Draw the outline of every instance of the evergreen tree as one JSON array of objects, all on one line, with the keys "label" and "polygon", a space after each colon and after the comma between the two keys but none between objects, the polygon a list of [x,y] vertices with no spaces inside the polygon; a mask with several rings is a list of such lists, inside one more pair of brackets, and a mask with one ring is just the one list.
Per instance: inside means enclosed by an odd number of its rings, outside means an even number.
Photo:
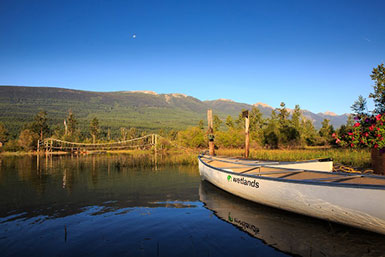
[{"label": "evergreen tree", "polygon": [[229,115],[226,119],[226,125],[228,129],[234,128],[234,124],[233,121],[232,116]]},{"label": "evergreen tree", "polygon": [[95,117],[91,120],[90,127],[90,133],[92,136],[94,145],[96,142],[96,140],[100,131],[99,122],[99,120]]},{"label": "evergreen tree", "polygon": [[266,128],[265,126],[264,133],[264,144],[271,148],[278,148],[280,132],[279,131],[280,126],[279,121],[277,114],[274,109],[273,111],[272,109],[271,117],[267,120]]},{"label": "evergreen tree", "polygon": [[245,118],[243,116],[243,111],[245,111],[245,109],[242,109],[242,110],[238,116],[238,117],[235,121],[235,125],[237,126],[234,126],[238,129],[244,129],[245,127]]},{"label": "evergreen tree", "polygon": [[288,127],[289,131],[286,133],[287,135],[286,137],[289,143],[293,145],[304,145],[304,142],[300,139],[304,138],[302,136],[304,128],[301,125],[301,123],[304,118],[302,115],[302,110],[301,110],[299,105],[296,105],[293,111],[291,119]]},{"label": "evergreen tree", "polygon": [[213,128],[214,132],[218,131],[222,123],[222,120],[216,115],[214,115],[213,118]]},{"label": "evergreen tree", "polygon": [[374,68],[371,75],[370,76],[373,81],[375,81],[375,85],[373,86],[374,90],[374,93],[370,93],[369,97],[372,98],[375,104],[375,108],[374,112],[382,114],[385,113],[385,68],[383,62],[382,64],[377,66],[377,68]]},{"label": "evergreen tree", "polygon": [[254,107],[253,107],[249,113],[249,120],[250,130],[251,132],[260,130],[261,129],[264,122],[264,119],[262,118],[262,114],[258,108]]},{"label": "evergreen tree", "polygon": [[310,145],[315,145],[317,141],[317,136],[318,138],[317,132],[311,120],[304,118],[303,118],[301,122],[302,131],[301,136],[301,142],[303,142],[303,144]]},{"label": "evergreen tree", "polygon": [[278,118],[281,126],[283,126],[287,125],[288,118],[289,116],[289,112],[287,110],[284,102],[281,102],[280,107],[282,108],[278,108]]},{"label": "evergreen tree", "polygon": [[46,111],[41,110],[34,118],[34,121],[29,125],[30,130],[39,135],[41,141],[44,137],[49,135],[50,131],[50,129],[47,122],[48,120]]},{"label": "evergreen tree", "polygon": [[328,144],[330,142],[331,138],[332,132],[334,129],[330,124],[328,119],[324,119],[322,123],[322,126],[320,130],[319,129],[319,134],[322,140],[321,143],[324,144]]},{"label": "evergreen tree", "polygon": [[349,115],[346,123],[346,127],[347,129],[351,129],[353,126],[355,122],[354,117],[354,115]]},{"label": "evergreen tree", "polygon": [[123,127],[121,127],[120,130],[121,137],[121,141],[125,141],[127,137],[127,129]]},{"label": "evergreen tree", "polygon": [[257,144],[262,146],[263,144],[264,138],[263,140],[264,135],[263,130],[263,126],[265,121],[262,116],[262,114],[258,108],[254,107],[253,107],[249,113],[250,131],[251,139],[258,143]]},{"label": "evergreen tree", "polygon": [[361,95],[358,98],[351,107],[352,110],[354,114],[361,116],[366,116],[367,114],[367,102],[365,98]]},{"label": "evergreen tree", "polygon": [[292,115],[291,122],[291,124],[294,128],[300,132],[301,128],[302,112],[299,105],[296,105]]},{"label": "evergreen tree", "polygon": [[74,137],[76,133],[78,124],[78,122],[73,113],[70,109],[67,117],[67,121],[68,131],[70,137]]}]

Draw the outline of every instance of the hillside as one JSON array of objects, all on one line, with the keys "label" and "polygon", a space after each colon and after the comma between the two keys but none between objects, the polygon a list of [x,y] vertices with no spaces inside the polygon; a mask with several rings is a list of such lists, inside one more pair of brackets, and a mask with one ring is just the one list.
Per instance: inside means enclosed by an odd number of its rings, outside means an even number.
[{"label": "hillside", "polygon": [[[159,94],[149,91],[96,92],[75,90],[59,88],[6,86],[0,86],[0,122],[4,122],[10,131],[19,131],[25,123],[31,121],[34,115],[40,110],[47,111],[51,124],[62,124],[70,108],[78,119],[82,128],[86,129],[90,120],[95,116],[99,119],[102,127],[109,128],[116,133],[120,127],[136,127],[143,130],[154,131],[161,129],[184,129],[189,126],[197,125],[200,119],[206,119],[206,110],[210,108],[223,119],[228,115],[237,116],[242,109],[251,109],[252,105],[234,102],[230,100],[222,99],[211,101],[202,101],[193,97],[180,94]],[[324,118],[330,119],[333,126],[338,127],[346,122],[347,115],[317,114],[304,110],[304,115],[312,120],[318,128]],[[271,114],[272,107],[260,103],[256,105],[266,117]]]}]

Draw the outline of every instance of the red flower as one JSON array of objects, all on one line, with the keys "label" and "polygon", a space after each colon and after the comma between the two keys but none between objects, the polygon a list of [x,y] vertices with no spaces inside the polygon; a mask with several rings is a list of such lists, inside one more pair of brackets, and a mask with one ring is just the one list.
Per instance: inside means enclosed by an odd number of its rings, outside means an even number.
[{"label": "red flower", "polygon": [[376,120],[379,121],[381,118],[381,114],[379,114],[376,116]]},{"label": "red flower", "polygon": [[376,144],[375,143],[374,148],[378,148],[378,144]]},{"label": "red flower", "polygon": [[368,135],[368,132],[365,132],[364,135],[366,137],[368,137],[369,133]]},{"label": "red flower", "polygon": [[352,136],[354,134],[352,132],[348,132],[348,135]]},{"label": "red flower", "polygon": [[355,144],[351,143],[351,147],[354,147],[354,145]]},{"label": "red flower", "polygon": [[360,122],[359,124],[358,122],[354,124],[354,127],[359,127],[360,126]]},{"label": "red flower", "polygon": [[338,138],[337,137],[336,143],[338,144],[341,140]]},{"label": "red flower", "polygon": [[333,133],[332,136],[334,139],[336,137],[336,133]]},{"label": "red flower", "polygon": [[374,127],[374,125],[371,125],[369,128],[370,131],[373,131]]}]

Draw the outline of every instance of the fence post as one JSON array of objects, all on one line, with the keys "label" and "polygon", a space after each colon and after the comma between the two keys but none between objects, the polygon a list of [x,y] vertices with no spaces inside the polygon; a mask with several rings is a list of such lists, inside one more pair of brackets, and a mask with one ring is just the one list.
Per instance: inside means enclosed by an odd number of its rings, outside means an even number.
[{"label": "fence post", "polygon": [[247,109],[246,111],[242,112],[242,115],[245,119],[245,158],[248,158],[249,156],[249,144],[250,140],[249,135],[249,114]]},{"label": "fence post", "polygon": [[214,135],[213,126],[213,122],[212,111],[210,108],[207,112],[208,125],[208,129],[209,147],[209,154],[212,156],[216,155],[215,154]]}]

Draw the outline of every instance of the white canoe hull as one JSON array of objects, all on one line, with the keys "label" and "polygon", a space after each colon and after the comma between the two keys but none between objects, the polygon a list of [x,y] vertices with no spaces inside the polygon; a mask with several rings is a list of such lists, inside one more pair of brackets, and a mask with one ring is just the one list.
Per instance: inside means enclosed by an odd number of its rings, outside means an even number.
[{"label": "white canoe hull", "polygon": [[204,163],[199,158],[199,169],[201,177],[222,189],[245,199],[258,203],[310,216],[332,221],[380,233],[385,234],[385,192],[384,188],[354,186],[346,185],[339,186],[316,183],[281,180],[255,176],[240,174],[216,168]]}]

